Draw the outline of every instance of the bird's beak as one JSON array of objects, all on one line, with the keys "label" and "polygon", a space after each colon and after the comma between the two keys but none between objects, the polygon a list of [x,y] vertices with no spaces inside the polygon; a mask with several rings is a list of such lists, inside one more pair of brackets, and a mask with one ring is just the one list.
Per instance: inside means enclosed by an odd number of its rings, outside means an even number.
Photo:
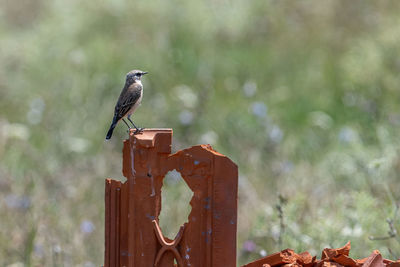
[{"label": "bird's beak", "polygon": [[142,75],[148,74],[148,72],[142,72]]}]

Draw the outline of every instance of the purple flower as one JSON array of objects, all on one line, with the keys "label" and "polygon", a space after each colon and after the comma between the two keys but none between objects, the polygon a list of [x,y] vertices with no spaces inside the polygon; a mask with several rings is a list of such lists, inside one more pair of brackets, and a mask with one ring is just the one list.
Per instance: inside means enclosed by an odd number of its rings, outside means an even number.
[{"label": "purple flower", "polygon": [[5,202],[8,208],[13,209],[28,209],[31,205],[31,201],[29,197],[25,196],[20,196],[13,194],[8,194],[5,198]]},{"label": "purple flower", "polygon": [[84,220],[81,224],[80,227],[81,231],[86,234],[92,233],[95,227],[93,223],[92,222],[88,220]]},{"label": "purple flower", "polygon": [[253,241],[249,240],[248,240],[244,242],[243,246],[243,250],[245,250],[247,252],[251,252],[255,251],[256,247],[256,245]]}]

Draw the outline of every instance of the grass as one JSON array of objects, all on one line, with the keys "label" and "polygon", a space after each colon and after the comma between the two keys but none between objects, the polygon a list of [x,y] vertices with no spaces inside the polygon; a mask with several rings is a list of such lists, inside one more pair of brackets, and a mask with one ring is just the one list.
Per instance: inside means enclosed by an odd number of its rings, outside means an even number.
[{"label": "grass", "polygon": [[[211,143],[216,150],[227,155],[238,164],[240,172],[238,242],[238,260],[241,264],[288,247],[318,254],[326,246],[338,247],[352,240],[352,257],[367,257],[373,249],[380,249],[386,258],[400,257],[399,239],[370,240],[368,236],[383,237],[390,230],[385,218],[396,218],[396,207],[399,200],[399,156],[400,100],[398,2],[350,1],[206,1],[200,2],[164,1],[50,1],[44,0],[15,2],[0,0],[0,265],[20,264],[28,266],[99,266],[103,260],[104,177],[121,178],[121,147],[126,134],[123,124],[118,126],[111,142],[104,142],[115,102],[122,87],[125,73],[136,67],[151,72],[143,81],[145,88],[144,101],[133,120],[142,127],[170,127],[174,129],[174,151],[200,143]],[[177,199],[180,191],[173,188],[171,199]],[[181,224],[171,219],[166,225]],[[400,227],[395,219],[394,228]]]}]

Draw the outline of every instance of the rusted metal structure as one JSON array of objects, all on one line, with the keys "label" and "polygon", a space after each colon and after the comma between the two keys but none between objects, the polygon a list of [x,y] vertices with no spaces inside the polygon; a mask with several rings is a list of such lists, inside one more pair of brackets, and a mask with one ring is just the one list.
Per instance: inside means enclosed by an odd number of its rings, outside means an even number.
[{"label": "rusted metal structure", "polygon": [[[172,129],[147,129],[142,133],[135,135],[131,132],[128,140],[124,140],[123,157],[123,175],[128,179],[123,183],[115,180],[107,179],[105,190],[105,259],[104,266],[120,266],[143,267],[156,266],[165,267],[174,266],[175,261],[179,267],[236,267],[237,192],[238,180],[238,168],[229,158],[215,151],[208,145],[199,145],[171,154]],[[162,208],[161,193],[164,176],[170,171],[174,169],[180,173],[187,184],[194,194],[190,202],[192,209],[187,221],[182,227],[173,241],[164,236],[159,225],[158,217]]]}]

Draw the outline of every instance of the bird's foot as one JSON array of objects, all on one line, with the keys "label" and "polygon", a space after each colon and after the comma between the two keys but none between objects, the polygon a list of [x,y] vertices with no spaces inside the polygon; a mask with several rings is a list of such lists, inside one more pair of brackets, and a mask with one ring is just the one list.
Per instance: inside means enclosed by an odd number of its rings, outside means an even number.
[{"label": "bird's foot", "polygon": [[135,132],[133,133],[136,134],[142,133],[145,128],[136,128]]}]

